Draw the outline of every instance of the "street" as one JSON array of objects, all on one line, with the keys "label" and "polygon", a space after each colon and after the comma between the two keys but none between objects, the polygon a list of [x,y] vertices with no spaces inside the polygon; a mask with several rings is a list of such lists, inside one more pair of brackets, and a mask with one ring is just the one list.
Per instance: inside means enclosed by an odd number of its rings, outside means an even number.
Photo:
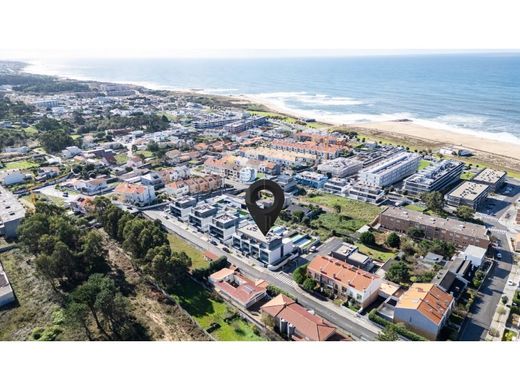
[{"label": "street", "polygon": [[331,302],[317,298],[301,290],[293,280],[287,275],[283,273],[269,271],[258,262],[252,259],[225,252],[217,246],[210,243],[205,236],[204,240],[200,233],[188,231],[182,222],[175,220],[172,216],[168,216],[166,212],[158,210],[148,210],[143,212],[145,216],[153,220],[160,220],[165,229],[180,236],[203,250],[208,250],[220,256],[227,256],[229,262],[236,266],[247,275],[256,279],[262,279],[294,296],[301,305],[313,310],[317,314],[349,334],[355,339],[362,340],[375,340],[380,329],[364,317],[358,318],[347,308],[338,306]]}]

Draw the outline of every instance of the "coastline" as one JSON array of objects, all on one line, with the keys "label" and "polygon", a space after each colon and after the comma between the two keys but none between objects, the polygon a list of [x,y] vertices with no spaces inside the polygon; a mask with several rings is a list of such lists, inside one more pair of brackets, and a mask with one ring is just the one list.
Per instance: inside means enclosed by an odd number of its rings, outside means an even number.
[{"label": "coastline", "polygon": [[[441,147],[454,147],[468,149],[474,153],[474,157],[466,160],[471,162],[482,163],[491,167],[512,170],[520,173],[520,143],[503,141],[480,136],[473,131],[457,131],[427,126],[407,118],[401,118],[405,120],[373,122],[345,123],[315,118],[318,122],[323,124],[325,129],[347,129],[352,130],[372,139],[405,145],[420,149],[437,149]],[[302,118],[302,112],[298,110],[280,106],[268,100],[255,95],[243,94],[236,94],[222,95],[199,89],[179,89],[142,82],[122,81],[91,80],[83,77],[62,76],[55,73],[39,72],[35,71],[34,63],[25,62],[22,72],[63,79],[97,83],[112,83],[178,94],[200,95],[221,100],[227,100],[240,105],[254,104],[264,107],[266,111],[294,118]]]}]

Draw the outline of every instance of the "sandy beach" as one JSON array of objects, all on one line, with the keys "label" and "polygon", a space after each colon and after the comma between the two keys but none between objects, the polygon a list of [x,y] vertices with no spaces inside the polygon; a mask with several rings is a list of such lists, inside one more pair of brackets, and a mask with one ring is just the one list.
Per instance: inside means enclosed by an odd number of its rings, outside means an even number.
[{"label": "sandy beach", "polygon": [[[434,150],[441,147],[454,147],[467,149],[472,151],[478,159],[493,166],[520,171],[520,144],[494,140],[476,135],[422,126],[412,121],[389,121],[385,122],[356,123],[352,124],[324,122],[332,126],[347,126],[363,133],[377,137],[384,138],[405,144],[417,144],[418,148],[428,147]],[[249,96],[240,96],[254,103],[263,105],[272,111],[291,116],[300,117],[300,113],[296,111],[278,107],[267,100]]]}]

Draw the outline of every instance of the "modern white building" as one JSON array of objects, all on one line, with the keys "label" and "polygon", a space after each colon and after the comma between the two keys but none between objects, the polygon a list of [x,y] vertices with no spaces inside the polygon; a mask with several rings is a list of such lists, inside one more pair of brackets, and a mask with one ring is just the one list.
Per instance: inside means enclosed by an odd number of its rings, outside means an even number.
[{"label": "modern white building", "polygon": [[417,171],[421,157],[418,153],[409,153],[403,151],[391,156],[385,160],[374,165],[369,168],[360,171],[359,180],[362,184],[382,188],[393,184],[411,175]]},{"label": "modern white building", "polygon": [[240,220],[238,217],[226,213],[213,217],[212,221],[209,226],[209,234],[224,243],[228,243],[232,238],[232,237],[235,232]]},{"label": "modern white building", "polygon": [[363,167],[363,163],[355,158],[350,158],[340,157],[335,159],[326,161],[323,163],[318,165],[317,170],[323,173],[330,173],[334,177],[339,177],[341,178],[353,175],[360,171]]},{"label": "modern white building", "polygon": [[476,267],[480,267],[485,258],[486,252],[486,248],[483,248],[472,245],[468,245],[465,250],[461,253],[460,257],[465,260],[469,260],[475,268]]},{"label": "modern white building", "polygon": [[242,227],[238,228],[232,239],[232,245],[244,253],[268,265],[276,265],[295,250],[291,239],[269,231],[268,236],[264,236],[259,229],[253,222]]},{"label": "modern white building", "polygon": [[197,200],[194,197],[184,196],[174,200],[169,206],[170,212],[173,216],[182,221],[188,221],[192,208],[197,204]]},{"label": "modern white building", "polygon": [[453,160],[441,160],[412,175],[404,180],[404,189],[411,195],[420,195],[421,193],[435,191],[443,191],[459,181],[464,168],[464,163]]},{"label": "modern white building", "polygon": [[257,173],[256,169],[248,167],[245,167],[240,169],[239,178],[242,183],[248,183],[252,182],[256,179]]},{"label": "modern white building", "polygon": [[209,226],[212,221],[213,217],[217,215],[218,209],[214,206],[206,203],[202,203],[192,208],[188,219],[190,224],[199,230],[199,231],[206,232],[209,230]]}]

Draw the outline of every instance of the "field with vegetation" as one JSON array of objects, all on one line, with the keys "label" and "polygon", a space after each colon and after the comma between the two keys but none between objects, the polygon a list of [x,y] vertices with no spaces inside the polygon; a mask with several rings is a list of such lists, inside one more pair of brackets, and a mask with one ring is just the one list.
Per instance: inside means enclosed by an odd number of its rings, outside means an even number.
[{"label": "field with vegetation", "polygon": [[180,252],[184,251],[191,259],[192,263],[191,269],[205,269],[209,267],[209,262],[205,258],[201,250],[195,247],[179,236],[175,234],[169,234],[168,239],[170,243],[171,249],[176,252]]},{"label": "field with vegetation", "polygon": [[210,334],[220,341],[255,341],[266,340],[259,335],[255,333],[255,327],[234,314],[236,312],[227,304],[211,297],[211,293],[192,279],[186,279],[182,283],[174,288],[173,296],[179,303],[199,324],[202,328],[207,329],[213,324],[217,324],[221,326]]},{"label": "field with vegetation", "polygon": [[36,163],[31,161],[25,160],[19,160],[21,161],[17,161],[9,162],[5,163],[5,168],[8,169],[28,169],[35,168],[39,166],[40,165]]},{"label": "field with vegetation", "polygon": [[431,165],[431,162],[427,160],[422,159],[422,161],[421,159],[419,165],[418,169],[419,171],[424,169]]},{"label": "field with vegetation", "polygon": [[301,203],[309,203],[318,205],[328,212],[335,212],[340,215],[344,216],[353,221],[352,223],[360,224],[360,227],[373,221],[379,214],[381,210],[378,206],[355,200],[335,195],[325,194],[313,195],[311,194],[301,198]]}]

